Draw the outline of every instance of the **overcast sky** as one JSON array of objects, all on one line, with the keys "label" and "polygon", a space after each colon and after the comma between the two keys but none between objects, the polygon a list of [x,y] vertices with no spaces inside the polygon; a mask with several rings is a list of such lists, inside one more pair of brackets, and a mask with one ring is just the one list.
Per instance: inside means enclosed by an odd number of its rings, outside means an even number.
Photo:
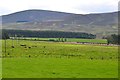
[{"label": "overcast sky", "polygon": [[0,15],[4,15],[20,11],[31,9],[40,9],[47,10],[58,11],[65,12],[74,13],[81,14],[96,13],[112,12],[119,10],[118,9],[118,1],[120,0],[0,0]]}]

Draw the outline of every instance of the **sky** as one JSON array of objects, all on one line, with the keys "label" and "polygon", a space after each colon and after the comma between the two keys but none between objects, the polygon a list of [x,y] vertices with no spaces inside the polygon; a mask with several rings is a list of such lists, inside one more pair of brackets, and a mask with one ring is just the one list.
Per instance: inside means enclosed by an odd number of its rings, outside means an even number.
[{"label": "sky", "polygon": [[50,10],[55,11],[66,12],[71,13],[82,14],[97,13],[102,13],[111,12],[118,11],[118,4],[119,0],[0,0],[0,15],[5,15],[16,12],[25,10],[34,9]]}]

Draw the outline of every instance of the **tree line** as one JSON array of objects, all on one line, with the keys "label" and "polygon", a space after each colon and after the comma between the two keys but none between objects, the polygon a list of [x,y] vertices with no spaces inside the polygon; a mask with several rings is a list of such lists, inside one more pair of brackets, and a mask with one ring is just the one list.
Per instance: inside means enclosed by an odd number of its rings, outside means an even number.
[{"label": "tree line", "polygon": [[10,38],[7,36],[14,37],[16,34],[18,38],[19,37],[22,37],[20,36],[25,37],[32,37],[47,38],[78,38],[91,39],[95,39],[96,37],[97,36],[92,34],[80,32],[70,32],[56,31],[37,31],[23,30],[2,30],[2,36],[3,40],[6,36],[6,38]]},{"label": "tree line", "polygon": [[[58,41],[66,41],[66,38],[76,38],[91,39],[95,39],[96,37],[96,35],[86,33],[76,32],[70,32],[56,31],[37,31],[23,30],[0,30],[0,39],[9,39],[11,37],[15,37],[16,34],[18,38],[19,37],[31,37],[46,38],[58,38]],[[102,38],[107,39],[108,44],[115,44],[120,45],[120,33],[119,35],[115,34],[112,34],[112,35],[105,37]]]}]

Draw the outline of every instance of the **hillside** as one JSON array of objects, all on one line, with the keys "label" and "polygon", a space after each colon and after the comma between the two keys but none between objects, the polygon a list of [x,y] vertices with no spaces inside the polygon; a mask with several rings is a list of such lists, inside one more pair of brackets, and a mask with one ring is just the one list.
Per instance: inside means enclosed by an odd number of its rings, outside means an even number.
[{"label": "hillside", "polygon": [[86,32],[90,33],[95,34],[99,37],[100,37],[111,34],[116,33],[117,33],[118,26],[117,25],[118,21],[117,16],[118,18],[117,12],[109,13],[91,14],[85,14],[87,15],[80,14],[76,14],[60,12],[53,11],[41,10],[27,10],[25,11],[18,12],[11,14],[7,15],[3,15],[2,18],[3,25],[3,29],[9,29],[26,30],[45,30],[60,31],[64,31],[81,32]]}]

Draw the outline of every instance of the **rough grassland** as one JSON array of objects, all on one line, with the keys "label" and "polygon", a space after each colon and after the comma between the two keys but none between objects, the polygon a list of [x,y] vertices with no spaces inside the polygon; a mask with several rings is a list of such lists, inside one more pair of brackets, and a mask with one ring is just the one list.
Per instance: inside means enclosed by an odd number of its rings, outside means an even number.
[{"label": "rough grassland", "polygon": [[[3,78],[114,78],[118,77],[118,63],[117,59],[118,53],[117,55],[118,48],[115,46],[111,46],[87,45],[73,44],[69,44],[54,42],[48,42],[30,41],[26,41],[22,40],[18,41],[13,41],[14,43],[14,48],[11,48],[12,44],[12,40],[7,40],[7,51],[5,55],[4,50],[4,43],[3,46],[3,54],[2,65],[3,69],[2,70],[3,74]],[[25,44],[27,46],[20,46],[21,44]]]}]

